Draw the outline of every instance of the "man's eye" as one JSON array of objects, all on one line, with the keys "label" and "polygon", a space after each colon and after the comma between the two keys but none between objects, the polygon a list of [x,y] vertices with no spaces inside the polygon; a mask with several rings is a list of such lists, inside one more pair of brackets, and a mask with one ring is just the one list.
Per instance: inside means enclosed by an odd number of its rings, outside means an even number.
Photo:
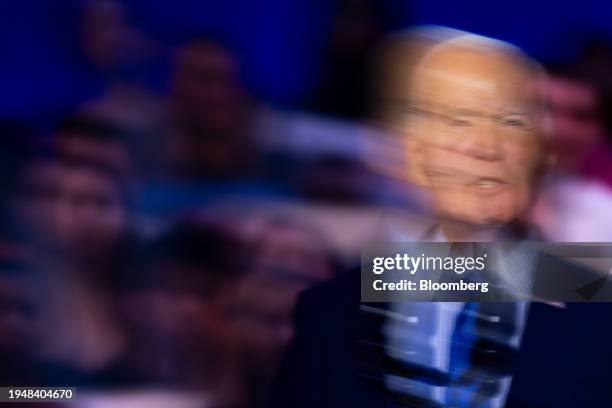
[{"label": "man's eye", "polygon": [[448,117],[447,121],[451,126],[458,127],[463,127],[470,126],[471,122],[465,119]]},{"label": "man's eye", "polygon": [[518,128],[525,129],[529,128],[529,124],[528,123],[525,119],[519,118],[502,118],[502,123],[504,126]]}]

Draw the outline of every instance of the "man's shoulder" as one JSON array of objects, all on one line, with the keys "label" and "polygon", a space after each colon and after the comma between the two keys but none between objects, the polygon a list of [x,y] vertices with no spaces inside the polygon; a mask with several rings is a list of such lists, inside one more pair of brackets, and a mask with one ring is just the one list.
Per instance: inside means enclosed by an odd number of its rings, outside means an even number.
[{"label": "man's shoulder", "polygon": [[315,323],[320,326],[325,324],[338,325],[339,322],[344,321],[359,310],[360,298],[360,270],[358,267],[351,269],[328,281],[319,284],[307,289],[300,294],[294,314],[297,321],[303,324]]},{"label": "man's shoulder", "polygon": [[309,288],[302,292],[300,299],[304,304],[316,303],[328,306],[334,305],[339,306],[345,306],[353,302],[359,301],[360,289],[360,267],[355,267],[344,272],[332,279]]}]

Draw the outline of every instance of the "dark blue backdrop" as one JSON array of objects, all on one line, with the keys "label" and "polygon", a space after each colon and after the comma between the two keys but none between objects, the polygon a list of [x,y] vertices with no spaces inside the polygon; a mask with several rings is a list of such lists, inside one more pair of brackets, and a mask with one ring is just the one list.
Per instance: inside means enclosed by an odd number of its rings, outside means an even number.
[{"label": "dark blue backdrop", "polygon": [[[291,103],[299,100],[315,79],[321,62],[323,48],[333,12],[333,4],[327,0],[129,0],[124,3],[136,24],[166,45],[171,45],[189,32],[220,32],[231,39],[243,60],[249,85],[254,93],[273,103]],[[83,66],[77,51],[77,12],[83,2],[76,0],[4,0],[0,6],[0,29],[2,33],[0,44],[0,116],[51,117],[101,90],[99,78]],[[572,55],[584,34],[595,32],[612,33],[612,8],[606,0],[555,1],[519,0],[515,1],[435,0],[402,1],[391,0],[396,18],[405,23],[431,23],[447,25],[511,41],[538,58],[548,59]],[[152,82],[162,88],[168,62],[162,59],[150,73]]]}]

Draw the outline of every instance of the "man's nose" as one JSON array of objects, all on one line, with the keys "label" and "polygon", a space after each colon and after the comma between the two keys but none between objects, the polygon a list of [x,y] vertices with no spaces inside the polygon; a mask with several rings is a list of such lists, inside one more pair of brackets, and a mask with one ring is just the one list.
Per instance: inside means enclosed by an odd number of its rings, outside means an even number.
[{"label": "man's nose", "polygon": [[498,127],[494,120],[482,118],[479,120],[474,121],[456,146],[459,151],[464,154],[481,160],[492,161],[497,161],[502,159],[502,153],[500,136]]}]

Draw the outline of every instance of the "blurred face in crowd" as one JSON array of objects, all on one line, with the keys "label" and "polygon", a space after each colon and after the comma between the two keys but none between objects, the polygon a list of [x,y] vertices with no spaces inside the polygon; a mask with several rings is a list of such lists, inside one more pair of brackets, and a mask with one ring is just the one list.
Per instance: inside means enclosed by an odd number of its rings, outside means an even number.
[{"label": "blurred face in crowd", "polygon": [[26,188],[25,196],[17,205],[17,210],[27,229],[43,242],[52,247],[77,256],[102,256],[112,249],[125,231],[127,220],[125,204],[116,181],[108,174],[100,170],[83,166],[75,166],[49,161],[32,165],[24,176]]},{"label": "blurred face in crowd", "polygon": [[126,310],[135,326],[148,337],[172,344],[182,350],[202,349],[208,343],[213,343],[225,336],[225,325],[222,318],[223,311],[228,298],[225,289],[226,285],[218,285],[206,271],[197,266],[172,262],[163,261],[151,266],[155,275],[167,277],[163,282],[136,292],[130,296]]},{"label": "blurred face in crowd", "polygon": [[233,292],[233,301],[229,306],[227,314],[238,337],[244,340],[244,351],[249,370],[262,378],[269,378],[274,375],[284,351],[293,334],[291,315],[299,292],[309,286],[333,276],[333,263],[325,245],[317,231],[306,226],[288,221],[255,217],[250,225],[255,252],[253,260],[253,273],[242,280]]},{"label": "blurred face in crowd", "polygon": [[233,302],[229,304],[227,315],[238,337],[242,339],[244,352],[249,369],[264,377],[269,377],[273,375],[279,364],[285,348],[293,335],[293,329],[291,315],[297,295],[304,287],[301,283],[269,276],[262,276],[254,275],[246,278],[238,285],[233,293]]},{"label": "blurred face in crowd", "polygon": [[57,147],[59,151],[70,157],[76,157],[86,159],[91,158],[101,163],[105,163],[122,174],[129,174],[132,168],[132,164],[126,147],[121,143],[117,141],[105,141],[103,142],[67,134],[57,134]]},{"label": "blurred face in crowd", "polygon": [[564,170],[575,171],[582,162],[584,156],[600,138],[603,131],[599,113],[597,90],[591,84],[577,80],[555,76],[553,75],[542,82],[539,91],[550,112],[552,123],[553,148],[558,166]]},{"label": "blurred face in crowd", "polygon": [[414,75],[413,106],[415,114],[411,122],[407,142],[416,180],[431,191],[435,211],[441,219],[480,229],[495,228],[518,218],[528,205],[535,173],[541,159],[541,141],[536,130],[538,117],[534,107],[530,84],[532,79],[526,66],[517,56],[480,45],[451,44],[439,46],[426,55]]},{"label": "blurred face in crowd", "polygon": [[176,57],[175,70],[172,82],[172,92],[175,104],[179,114],[198,122],[204,130],[216,134],[225,135],[236,127],[236,120],[241,117],[240,113],[244,107],[245,92],[240,79],[238,62],[236,58],[230,51],[215,43],[203,41],[189,44],[179,50]]},{"label": "blurred face in crowd", "polygon": [[34,281],[30,276],[21,276],[0,272],[0,354],[22,353],[26,352],[31,354],[39,335],[37,331],[38,324],[37,317],[37,304],[36,300],[38,295]]},{"label": "blurred face in crowd", "polygon": [[297,227],[298,226],[268,226],[269,230],[265,230],[265,235],[258,243],[255,266],[259,271],[270,272],[294,277],[296,279],[301,279],[306,283],[311,283],[326,279],[333,275],[332,266],[327,249],[322,245],[317,236]]},{"label": "blurred face in crowd", "polygon": [[174,113],[174,129],[164,140],[164,151],[165,159],[173,174],[181,176],[211,176],[230,175],[243,168],[251,152],[247,135],[248,113],[246,94],[240,79],[237,59],[230,51],[215,43],[204,40],[192,42],[179,49],[176,58],[171,90]]},{"label": "blurred face in crowd", "polygon": [[125,19],[125,13],[120,3],[110,0],[99,0],[90,2],[84,11],[82,25],[82,38],[84,51],[90,59],[97,65],[103,68],[108,68],[118,63],[123,56],[127,34],[129,34],[129,28]]},{"label": "blurred face in crowd", "polygon": [[87,58],[98,68],[111,72],[126,65],[141,61],[148,57],[153,50],[153,45],[143,34],[130,24],[127,18],[126,11],[120,1],[111,0],[91,0],[85,5],[81,19],[81,46]]},{"label": "blurred face in crowd", "polygon": [[98,162],[107,164],[122,174],[129,174],[132,168],[131,159],[127,147],[121,142],[117,140],[111,140],[103,141],[68,133],[60,133],[56,135],[56,142],[57,150],[66,156],[84,159],[92,159]]}]

